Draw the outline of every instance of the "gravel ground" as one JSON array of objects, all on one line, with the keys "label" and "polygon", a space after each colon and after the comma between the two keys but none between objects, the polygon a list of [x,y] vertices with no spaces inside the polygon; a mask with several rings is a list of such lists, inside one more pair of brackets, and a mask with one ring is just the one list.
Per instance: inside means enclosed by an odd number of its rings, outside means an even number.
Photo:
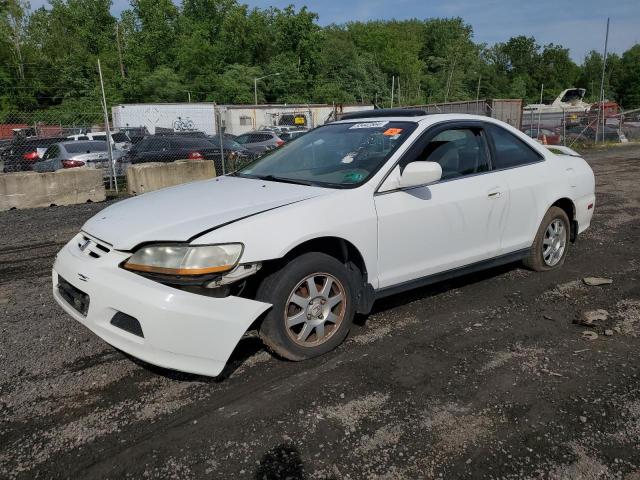
[{"label": "gravel ground", "polygon": [[[597,175],[597,203],[592,228],[574,245],[562,270],[539,275],[514,264],[390,298],[376,304],[373,314],[359,320],[348,340],[334,352],[314,360],[294,364],[270,356],[255,337],[243,339],[221,378],[195,377],[149,366],[119,353],[66,316],[51,298],[50,268],[56,251],[105,203],[1,213],[0,224],[0,478],[237,478],[276,479],[531,478],[640,480],[640,188],[640,146],[629,146],[590,151],[586,156]],[[575,323],[586,312],[601,309],[607,311],[589,327]],[[588,276],[611,278],[611,285],[587,286],[582,279]],[[597,333],[597,339],[589,340],[584,331]]]}]

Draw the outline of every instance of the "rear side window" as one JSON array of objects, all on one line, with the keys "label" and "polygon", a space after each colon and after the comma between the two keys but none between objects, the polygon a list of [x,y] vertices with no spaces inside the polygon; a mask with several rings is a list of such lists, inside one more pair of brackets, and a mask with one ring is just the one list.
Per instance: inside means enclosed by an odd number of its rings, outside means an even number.
[{"label": "rear side window", "polygon": [[48,148],[43,157],[43,161],[48,159],[57,157],[59,153],[59,148],[58,146],[54,144]]},{"label": "rear side window", "polygon": [[490,128],[495,148],[494,165],[494,169],[499,169],[512,168],[537,162],[542,160],[541,156],[521,140],[506,130],[491,124]]}]

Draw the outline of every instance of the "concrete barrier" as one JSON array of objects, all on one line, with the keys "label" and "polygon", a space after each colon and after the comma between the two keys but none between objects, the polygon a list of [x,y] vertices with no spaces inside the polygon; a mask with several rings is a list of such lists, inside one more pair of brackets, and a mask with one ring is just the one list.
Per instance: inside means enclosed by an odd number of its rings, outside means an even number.
[{"label": "concrete barrier", "polygon": [[180,160],[170,163],[152,162],[132,165],[128,167],[126,174],[128,189],[128,194],[134,195],[152,191],[167,187],[189,182],[214,178],[216,174],[213,161],[203,160]]},{"label": "concrete barrier", "polygon": [[29,172],[21,172],[0,174],[0,211],[5,211],[13,208],[21,209],[77,204],[89,201],[95,202],[104,201],[106,197],[102,170],[82,169],[74,168],[45,173]]}]

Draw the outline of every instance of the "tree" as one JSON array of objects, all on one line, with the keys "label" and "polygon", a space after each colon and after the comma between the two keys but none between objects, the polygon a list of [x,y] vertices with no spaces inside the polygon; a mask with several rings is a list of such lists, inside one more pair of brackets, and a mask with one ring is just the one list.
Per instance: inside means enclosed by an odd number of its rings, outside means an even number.
[{"label": "tree", "polygon": [[1,15],[0,20],[0,34],[3,39],[9,46],[12,52],[19,79],[24,81],[25,77],[24,70],[23,47],[25,30],[28,18],[27,12],[30,8],[29,3],[23,0],[7,0],[0,11]]},{"label": "tree", "polygon": [[620,64],[620,81],[617,86],[619,93],[619,103],[626,109],[640,108],[640,44],[636,44],[628,50],[623,53]]},{"label": "tree", "polygon": [[[117,20],[110,12],[112,0],[49,0],[49,7],[32,10],[25,0],[0,0],[0,112],[35,109],[59,112],[98,106],[100,97],[96,68],[98,57],[102,65],[108,102],[185,101],[190,94],[192,99],[222,102],[253,102],[253,78],[278,73],[258,83],[260,102],[375,102],[383,107],[390,104],[392,77],[396,78],[395,105],[475,99],[479,80],[481,98],[514,97],[537,103],[541,84],[545,84],[547,102],[563,89],[574,86],[587,88],[590,101],[598,98],[603,57],[596,52],[589,53],[580,67],[571,60],[568,50],[558,44],[539,45],[533,36],[517,36],[493,45],[477,44],[473,39],[473,29],[460,18],[443,18],[357,22],[320,27],[317,14],[305,8],[250,8],[236,0],[133,0]],[[628,107],[639,105],[639,46],[634,46],[621,56],[613,54],[608,57],[605,81],[606,96]]]}]

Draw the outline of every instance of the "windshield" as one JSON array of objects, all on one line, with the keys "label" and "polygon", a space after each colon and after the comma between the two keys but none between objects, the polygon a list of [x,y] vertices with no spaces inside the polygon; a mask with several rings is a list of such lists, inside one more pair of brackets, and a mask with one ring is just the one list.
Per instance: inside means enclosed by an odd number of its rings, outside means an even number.
[{"label": "windshield", "polygon": [[297,183],[345,188],[361,185],[377,171],[414,130],[417,124],[412,122],[396,122],[383,120],[354,123],[342,123],[325,125],[310,132],[273,151],[236,173],[239,176]]}]

